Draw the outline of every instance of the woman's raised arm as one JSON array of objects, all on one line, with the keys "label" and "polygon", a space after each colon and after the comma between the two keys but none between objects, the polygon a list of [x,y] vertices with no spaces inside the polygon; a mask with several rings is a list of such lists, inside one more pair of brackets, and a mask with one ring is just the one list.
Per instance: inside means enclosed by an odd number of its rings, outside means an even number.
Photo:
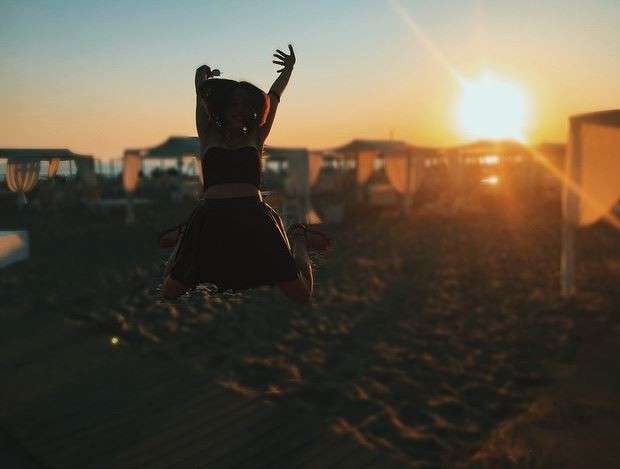
[{"label": "woman's raised arm", "polygon": [[197,68],[195,75],[196,103],[196,128],[201,144],[201,154],[204,149],[202,147],[207,138],[206,131],[209,120],[206,107],[206,103],[204,102],[200,92],[201,85],[210,78],[220,75],[220,71],[216,69],[212,70],[208,65],[203,65]]},{"label": "woman's raised arm", "polygon": [[283,67],[276,72],[280,74],[270,88],[270,93],[275,93],[278,98],[281,96],[289,81],[296,59],[292,46],[288,44],[289,51],[288,55],[279,49],[272,55],[279,60],[273,60],[273,63]]},{"label": "woman's raised arm", "polygon": [[296,60],[293,48],[289,43],[289,55],[277,48],[273,56],[277,59],[272,62],[283,67],[276,72],[280,74],[272,85],[269,91],[270,103],[270,107],[269,114],[264,125],[261,129],[261,138],[264,143],[269,133],[273,123],[280,98],[288,83],[292,73]]}]

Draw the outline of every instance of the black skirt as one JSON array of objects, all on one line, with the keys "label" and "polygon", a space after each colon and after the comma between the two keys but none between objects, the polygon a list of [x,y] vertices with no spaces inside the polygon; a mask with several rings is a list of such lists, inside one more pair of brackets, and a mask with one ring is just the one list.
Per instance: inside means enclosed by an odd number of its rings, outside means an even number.
[{"label": "black skirt", "polygon": [[282,220],[275,210],[257,197],[242,197],[219,199],[202,199],[191,215],[170,260],[169,272],[172,278],[191,288],[203,283],[216,285],[219,289],[239,291],[263,285],[273,285],[279,282],[301,278],[292,254],[290,245]]}]

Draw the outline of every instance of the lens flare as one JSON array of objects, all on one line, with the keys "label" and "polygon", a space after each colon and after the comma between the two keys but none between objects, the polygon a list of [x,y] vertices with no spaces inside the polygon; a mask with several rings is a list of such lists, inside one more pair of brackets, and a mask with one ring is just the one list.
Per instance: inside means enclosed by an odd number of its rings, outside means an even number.
[{"label": "lens flare", "polygon": [[462,85],[462,91],[457,111],[460,128],[466,136],[476,139],[515,139],[524,143],[529,110],[528,101],[520,88],[517,84],[501,79],[486,71],[477,79],[473,81],[465,81]]},{"label": "lens flare", "polygon": [[468,137],[478,139],[513,139],[524,142],[529,110],[529,103],[519,86],[513,83],[497,78],[487,71],[482,74],[476,81],[467,81],[457,69],[452,66],[439,48],[433,43],[425,32],[398,0],[387,0],[392,9],[407,25],[417,40],[426,50],[452,77],[460,86],[462,91],[461,98],[458,108],[458,118],[461,129]]},{"label": "lens flare", "polygon": [[489,185],[494,186],[499,184],[499,177],[495,175],[491,175],[482,179],[481,180],[480,182],[485,185]]}]

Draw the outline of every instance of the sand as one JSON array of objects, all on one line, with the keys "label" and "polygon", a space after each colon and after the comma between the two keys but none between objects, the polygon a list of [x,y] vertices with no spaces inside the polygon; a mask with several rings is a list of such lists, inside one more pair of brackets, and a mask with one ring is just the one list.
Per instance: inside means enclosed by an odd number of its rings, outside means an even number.
[{"label": "sand", "polygon": [[[141,354],[161,354],[215,374],[219,382],[237,394],[257,393],[274,402],[288,403],[295,412],[325,416],[332,430],[372,449],[391,454],[402,466],[425,467],[486,464],[491,467],[522,464],[541,467],[562,449],[533,450],[535,442],[517,442],[519,432],[507,433],[565,378],[586,365],[578,361],[580,351],[597,341],[599,331],[616,331],[620,309],[620,234],[603,224],[592,227],[579,234],[578,296],[568,303],[559,297],[559,201],[524,205],[512,200],[498,198],[482,203],[483,210],[445,215],[417,209],[408,219],[362,211],[339,226],[326,227],[335,240],[333,253],[316,257],[316,297],[311,307],[297,307],[269,288],[236,295],[209,296],[208,288],[201,288],[172,303],[162,302],[157,293],[166,252],[157,248],[157,230],[180,221],[192,206],[136,206],[136,224],[127,227],[122,210],[95,214],[87,211],[11,214],[2,228],[28,227],[31,232],[31,260],[5,268],[0,279],[4,314],[40,318],[58,315],[90,332],[117,337],[120,345]],[[606,389],[604,374],[601,383],[590,377],[583,378],[595,389]],[[609,335],[610,347],[618,341],[618,333]],[[584,324],[593,329],[583,336]]]}]

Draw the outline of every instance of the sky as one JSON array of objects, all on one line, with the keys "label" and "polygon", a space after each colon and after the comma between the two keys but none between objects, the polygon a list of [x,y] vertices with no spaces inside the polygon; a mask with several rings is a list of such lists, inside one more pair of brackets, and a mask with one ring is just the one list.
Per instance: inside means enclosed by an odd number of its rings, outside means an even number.
[{"label": "sky", "polygon": [[[567,119],[572,114],[620,107],[620,44],[617,27],[620,22],[620,0],[305,0],[267,0],[137,1],[93,0],[19,1],[1,0],[0,11],[0,147],[65,147],[102,158],[120,158],[124,149],[156,145],[171,135],[195,135],[194,69],[204,63],[220,69],[224,78],[249,80],[266,91],[277,76],[271,56],[277,47],[284,50],[292,43],[298,59],[267,144],[279,146],[299,146],[317,149],[341,145],[355,138],[396,138],[418,145],[445,146],[468,141],[458,128],[457,109],[462,87],[449,68],[464,80],[474,79],[486,70],[521,87],[529,102],[527,142],[566,141]],[[394,5],[400,5],[415,25],[415,31]]]}]

